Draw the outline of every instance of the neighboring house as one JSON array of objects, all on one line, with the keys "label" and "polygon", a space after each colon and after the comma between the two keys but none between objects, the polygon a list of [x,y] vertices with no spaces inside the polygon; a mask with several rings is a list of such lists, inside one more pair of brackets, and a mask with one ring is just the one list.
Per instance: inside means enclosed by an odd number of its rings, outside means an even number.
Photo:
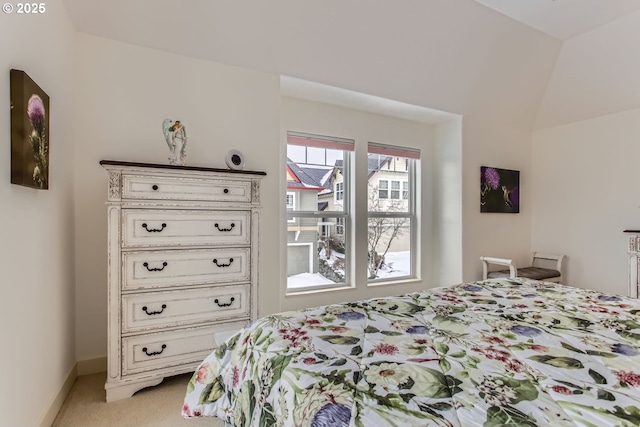
[{"label": "neighboring house", "polygon": [[[318,242],[318,220],[314,218],[295,218],[288,218],[287,230],[288,252],[288,276],[304,273],[312,273],[318,270],[317,248]],[[325,190],[321,182],[332,169],[331,167],[320,168],[314,167],[302,167],[287,158],[287,182],[286,205],[288,211],[316,211],[321,209],[318,203],[318,193]]]},{"label": "neighboring house", "polygon": [[[369,154],[368,158],[369,206],[369,211],[386,211],[390,210],[398,212],[407,211],[409,198],[408,159],[400,157],[392,157],[383,155]],[[326,211],[340,210],[344,200],[344,189],[343,166],[342,161],[338,160],[333,169],[328,183],[323,185],[327,188],[318,194],[318,203],[326,203]],[[402,251],[410,250],[410,239],[408,233],[401,233],[393,242],[390,248],[391,252]],[[342,236],[345,230],[344,225],[339,219],[328,234]]]},{"label": "neighboring house", "polygon": [[[338,159],[333,167],[301,165],[287,159],[287,189],[286,202],[288,211],[312,211],[327,212],[340,211],[344,202],[344,193],[343,161]],[[318,271],[318,241],[334,236],[344,238],[345,228],[344,219],[332,217],[327,213],[327,217],[315,218],[288,218],[287,232],[288,236],[288,276],[304,273],[314,273]],[[369,180],[369,210],[374,211],[390,210],[406,211],[408,207],[408,159],[374,154],[370,154],[368,162]],[[408,251],[411,245],[409,232],[398,234],[388,249],[393,252]]]}]

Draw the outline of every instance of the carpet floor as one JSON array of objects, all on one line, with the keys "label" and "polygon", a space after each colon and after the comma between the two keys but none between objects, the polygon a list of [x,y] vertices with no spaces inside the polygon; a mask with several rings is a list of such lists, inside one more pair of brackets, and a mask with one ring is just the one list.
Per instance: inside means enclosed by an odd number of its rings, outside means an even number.
[{"label": "carpet floor", "polygon": [[204,418],[184,419],[180,413],[188,382],[192,374],[185,374],[165,379],[161,384],[138,391],[130,398],[108,403],[106,403],[104,385],[106,377],[105,373],[97,374],[78,377],[51,427],[204,427],[222,427],[224,423],[216,418],[208,417]]}]

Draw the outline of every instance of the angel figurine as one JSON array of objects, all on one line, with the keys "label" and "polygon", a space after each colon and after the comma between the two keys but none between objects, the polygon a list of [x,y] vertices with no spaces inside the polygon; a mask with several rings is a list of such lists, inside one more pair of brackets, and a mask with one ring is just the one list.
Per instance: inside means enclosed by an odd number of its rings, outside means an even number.
[{"label": "angel figurine", "polygon": [[169,163],[172,165],[184,165],[186,160],[186,148],[187,138],[185,126],[178,120],[174,121],[170,119],[164,119],[162,125],[164,136],[170,150]]}]

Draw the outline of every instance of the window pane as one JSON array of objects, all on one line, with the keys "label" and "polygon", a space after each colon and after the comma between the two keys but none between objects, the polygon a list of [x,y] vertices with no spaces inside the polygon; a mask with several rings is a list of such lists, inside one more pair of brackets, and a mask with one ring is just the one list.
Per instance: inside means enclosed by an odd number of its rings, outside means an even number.
[{"label": "window pane", "polygon": [[410,216],[398,218],[380,217],[370,217],[368,223],[368,270],[369,280],[383,280],[398,277],[411,276],[411,225]]},{"label": "window pane", "polygon": [[[413,235],[416,218],[414,201],[412,200],[415,189],[415,172],[414,167],[417,161],[411,150],[385,145],[369,143],[368,176],[368,264],[368,281],[373,283],[391,281],[401,278],[409,278],[418,276],[418,266],[413,266],[415,254],[411,252],[417,249],[417,238]],[[401,155],[406,152],[407,158]]]},{"label": "window pane", "polygon": [[[348,256],[345,252],[346,245],[344,240],[348,235],[346,228],[349,213],[348,174],[346,170],[353,144],[338,143],[325,137],[320,143],[314,144],[315,139],[309,138],[309,145],[300,145],[300,140],[287,145],[287,251],[287,265],[288,289],[293,291],[338,286],[346,283],[346,268]],[[300,148],[304,153],[304,157],[299,154]],[[294,157],[305,160],[294,161]]]},{"label": "window pane", "polygon": [[[387,199],[389,198],[388,187],[388,181],[383,180],[379,180],[378,185],[378,198],[381,199]],[[375,192],[375,188],[373,188],[368,191],[372,192]],[[370,199],[370,203],[371,205],[371,201]]]},{"label": "window pane", "polygon": [[400,182],[398,181],[391,181],[391,185],[392,189],[391,194],[391,199],[400,199]]},{"label": "window pane", "polygon": [[337,201],[342,201],[344,198],[344,183],[342,182],[337,182],[335,186],[335,197]]},{"label": "window pane", "polygon": [[306,163],[306,147],[302,146],[292,145],[288,145],[287,153],[287,157],[294,162],[299,163]]},{"label": "window pane", "polygon": [[[297,210],[310,212],[317,211],[335,211],[340,212],[344,211],[344,166],[345,151],[341,150],[311,147],[288,144],[287,149],[288,156],[287,191],[295,193]],[[295,162],[291,153],[296,154],[301,147],[307,153],[304,157],[309,162]]]},{"label": "window pane", "polygon": [[307,147],[307,163],[311,164],[324,165],[326,164],[326,149],[322,148],[311,147]]},{"label": "window pane", "polygon": [[328,286],[345,283],[347,259],[344,224],[344,218],[328,217],[319,219],[313,218],[296,218],[300,225],[297,230],[290,230],[288,234],[288,278],[287,283],[288,289],[297,290],[321,286]]}]

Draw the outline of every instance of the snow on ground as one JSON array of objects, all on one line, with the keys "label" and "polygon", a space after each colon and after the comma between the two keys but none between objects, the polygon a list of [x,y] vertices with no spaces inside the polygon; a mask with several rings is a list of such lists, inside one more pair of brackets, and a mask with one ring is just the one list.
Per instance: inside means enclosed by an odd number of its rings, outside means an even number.
[{"label": "snow on ground", "polygon": [[404,251],[402,252],[390,252],[386,254],[385,259],[386,265],[382,267],[378,274],[379,279],[402,276],[407,276],[411,274],[410,261],[410,251]]},{"label": "snow on ground", "polygon": [[[385,279],[410,275],[410,251],[404,251],[402,252],[388,252],[385,257],[386,264],[378,273],[378,279]],[[314,286],[335,283],[318,273],[304,273],[296,275],[289,276],[287,283],[288,289],[299,289]]]}]

